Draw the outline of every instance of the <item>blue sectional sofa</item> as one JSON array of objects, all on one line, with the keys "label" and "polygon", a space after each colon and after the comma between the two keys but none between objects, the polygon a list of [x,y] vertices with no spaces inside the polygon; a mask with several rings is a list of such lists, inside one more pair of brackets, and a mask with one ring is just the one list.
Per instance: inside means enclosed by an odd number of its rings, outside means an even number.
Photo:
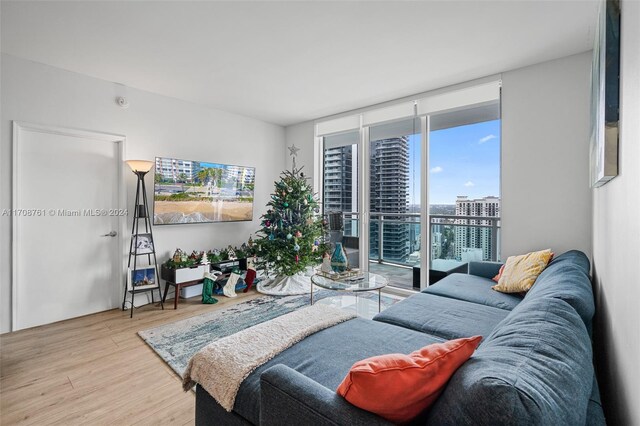
[{"label": "blue sectional sofa", "polygon": [[237,396],[233,412],[227,413],[201,387],[196,390],[196,425],[389,425],[384,419],[351,405],[334,392],[353,363],[367,357],[389,353],[408,353],[429,344],[455,338],[482,335],[484,339],[474,354],[453,376],[436,402],[413,423],[429,425],[486,425],[511,424],[534,425],[601,425],[605,424],[592,362],[591,328],[595,308],[589,274],[589,261],[582,252],[571,251],[556,257],[539,277],[526,296],[499,293],[491,289],[491,278],[499,271],[500,263],[477,262],[469,264],[469,274],[452,274],[429,288],[394,305],[371,320],[357,318],[316,333],[283,352],[253,372],[243,383]]}]

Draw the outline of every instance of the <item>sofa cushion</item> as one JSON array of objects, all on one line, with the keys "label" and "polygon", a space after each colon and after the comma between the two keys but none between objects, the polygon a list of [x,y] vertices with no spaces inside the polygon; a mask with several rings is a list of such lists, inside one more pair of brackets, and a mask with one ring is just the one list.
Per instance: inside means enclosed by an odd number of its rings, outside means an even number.
[{"label": "sofa cushion", "polygon": [[522,296],[515,294],[506,294],[495,291],[491,287],[495,284],[490,278],[486,278],[465,274],[451,274],[435,284],[426,288],[422,292],[428,294],[433,294],[441,296],[508,310],[515,308],[522,300]]},{"label": "sofa cushion", "polygon": [[427,293],[417,293],[391,306],[374,317],[374,320],[388,323],[434,335],[448,340],[463,337],[477,335],[485,337],[489,335],[498,323],[508,315],[509,311],[489,306],[449,298]]},{"label": "sofa cushion", "polygon": [[576,266],[582,269],[585,273],[590,274],[590,262],[587,256],[583,252],[576,250],[570,250],[558,256],[555,256],[548,266],[562,264],[571,264]]},{"label": "sofa cushion", "polygon": [[493,278],[497,274],[498,274],[501,268],[504,264],[500,262],[482,261],[472,261],[468,263],[468,274],[477,276],[485,278]]},{"label": "sofa cushion", "polygon": [[439,399],[432,407],[428,415],[429,424],[448,425],[473,424],[477,425],[516,424],[583,425],[586,421],[587,408],[593,380],[592,354],[590,340],[583,322],[572,307],[560,299],[534,299],[526,304],[519,304],[481,345],[469,361],[458,370]]},{"label": "sofa cushion", "polygon": [[574,263],[566,262],[550,264],[547,269],[539,277],[535,284],[527,294],[523,303],[535,298],[554,298],[563,300],[573,307],[580,316],[588,331],[591,333],[592,321],[595,311],[595,307],[592,288],[590,278],[587,272],[582,268]]},{"label": "sofa cushion", "polygon": [[377,414],[393,423],[405,423],[414,419],[432,404],[445,386],[451,376],[474,352],[481,340],[481,335],[431,344],[409,354],[394,353],[372,357],[356,362],[337,389],[337,393],[355,406]]},{"label": "sofa cushion", "polygon": [[283,364],[299,372],[329,389],[335,390],[355,362],[373,356],[391,353],[409,353],[430,344],[444,341],[436,337],[384,323],[356,318],[309,336],[295,345],[277,355],[250,374],[242,383],[238,392],[233,410],[254,424],[259,424],[260,398],[260,376],[262,372],[277,364]]}]

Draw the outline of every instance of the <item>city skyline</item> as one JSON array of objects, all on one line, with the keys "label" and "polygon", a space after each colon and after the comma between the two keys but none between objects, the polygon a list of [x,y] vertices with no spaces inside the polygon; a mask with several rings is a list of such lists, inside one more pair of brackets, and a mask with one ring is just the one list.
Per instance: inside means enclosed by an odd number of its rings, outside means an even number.
[{"label": "city skyline", "polygon": [[471,198],[482,198],[488,196],[500,197],[500,119],[468,125],[434,131],[430,133],[429,198],[429,204],[455,204],[457,196],[465,195]]},{"label": "city skyline", "polygon": [[[500,119],[490,121],[432,131],[429,140],[429,204],[455,204],[457,196],[464,195],[474,198],[493,196],[500,197],[500,148],[501,142]],[[421,200],[419,187],[421,178],[420,161],[421,138],[419,134],[408,135],[410,171],[409,178],[409,204],[420,204]]]},{"label": "city skyline", "polygon": [[[383,232],[380,236],[378,219],[374,216],[369,230],[370,256],[403,263],[420,261],[420,225],[410,219],[405,223],[398,223],[393,220],[404,221],[403,217],[394,217],[392,213],[416,213],[420,211],[422,173],[428,173],[430,213],[454,216],[466,215],[486,217],[498,217],[500,208],[500,119],[434,131],[430,135],[429,170],[421,170],[422,139],[420,134],[405,135],[371,140],[369,152],[370,178],[366,189],[370,198],[369,210],[373,213],[386,213]],[[442,226],[435,226],[443,232],[432,232],[432,257],[459,260],[464,258],[486,260],[494,258],[498,249],[491,228],[481,228],[472,225],[490,225],[490,220],[455,219],[452,224],[445,218]],[[357,204],[358,179],[357,174],[357,144],[328,147],[324,152],[324,211],[352,211]],[[353,235],[353,223],[347,219],[344,230],[346,235]],[[379,253],[379,243],[382,238],[383,253]]]}]

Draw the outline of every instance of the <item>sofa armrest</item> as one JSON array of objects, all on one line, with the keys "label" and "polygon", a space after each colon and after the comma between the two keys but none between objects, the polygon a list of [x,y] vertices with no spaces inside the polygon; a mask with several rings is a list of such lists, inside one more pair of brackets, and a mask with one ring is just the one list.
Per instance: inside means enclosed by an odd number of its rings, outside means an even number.
[{"label": "sofa armrest", "polygon": [[329,425],[390,425],[392,424],[374,414],[360,409],[352,405],[336,393],[298,372],[282,364],[278,364],[263,372],[260,379],[260,424],[266,426],[276,425],[281,426],[295,426],[309,424],[320,426]]},{"label": "sofa armrest", "polygon": [[504,264],[500,262],[478,261],[469,262],[468,274],[490,279],[491,279],[498,274],[501,267]]}]

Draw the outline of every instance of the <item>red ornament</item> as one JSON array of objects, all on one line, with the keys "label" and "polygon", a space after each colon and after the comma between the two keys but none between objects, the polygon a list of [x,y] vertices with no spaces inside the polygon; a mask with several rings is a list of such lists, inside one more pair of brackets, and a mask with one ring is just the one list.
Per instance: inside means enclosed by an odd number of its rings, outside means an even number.
[{"label": "red ornament", "polygon": [[300,262],[299,261],[299,257],[300,256],[296,255],[296,263]]}]

